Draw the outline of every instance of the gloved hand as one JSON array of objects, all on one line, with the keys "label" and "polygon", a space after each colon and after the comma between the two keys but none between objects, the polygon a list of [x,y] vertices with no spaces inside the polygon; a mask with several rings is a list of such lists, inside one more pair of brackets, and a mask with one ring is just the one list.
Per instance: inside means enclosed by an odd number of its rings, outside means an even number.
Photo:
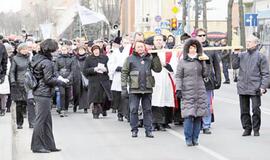
[{"label": "gloved hand", "polygon": [[5,79],[5,76],[3,75],[0,76],[1,77],[0,80],[0,84],[4,83]]},{"label": "gloved hand", "polygon": [[117,72],[121,72],[122,68],[123,67],[118,66],[115,71]]},{"label": "gloved hand", "polygon": [[97,67],[95,67],[94,70],[94,72],[99,72],[99,68]]},{"label": "gloved hand", "polygon": [[32,98],[27,100],[30,105],[35,105],[35,100]]},{"label": "gloved hand", "polygon": [[102,68],[98,68],[100,69],[102,73],[107,72],[107,71],[106,67],[100,67]]},{"label": "gloved hand", "polygon": [[176,93],[177,98],[182,99],[182,94],[181,90],[177,90]]}]

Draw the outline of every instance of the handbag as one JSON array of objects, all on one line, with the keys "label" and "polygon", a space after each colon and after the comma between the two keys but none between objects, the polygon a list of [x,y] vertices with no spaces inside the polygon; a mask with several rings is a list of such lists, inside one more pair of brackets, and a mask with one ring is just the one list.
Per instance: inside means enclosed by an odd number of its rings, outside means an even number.
[{"label": "handbag", "polygon": [[84,88],[87,88],[89,83],[88,79],[84,76],[82,72],[81,71],[81,75],[82,79],[81,77],[82,85]]}]

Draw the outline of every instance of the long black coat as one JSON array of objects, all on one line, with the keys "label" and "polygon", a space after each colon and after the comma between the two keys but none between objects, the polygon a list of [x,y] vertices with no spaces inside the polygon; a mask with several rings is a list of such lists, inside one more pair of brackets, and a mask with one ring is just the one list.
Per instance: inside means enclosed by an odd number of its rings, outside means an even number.
[{"label": "long black coat", "polygon": [[87,54],[83,55],[79,55],[74,57],[74,64],[73,81],[73,96],[75,100],[74,101],[75,105],[79,105],[79,109],[89,108],[88,97],[87,98],[88,92],[88,87],[84,87],[82,81],[82,76],[84,64],[87,57]]},{"label": "long black coat", "polygon": [[87,77],[89,81],[88,90],[89,103],[102,103],[105,101],[106,95],[109,100],[111,100],[112,99],[110,87],[110,83],[109,79],[108,72],[102,73],[98,73],[94,71],[94,68],[98,66],[98,63],[100,63],[104,64],[108,71],[107,63],[108,61],[108,57],[105,55],[93,56],[95,55],[91,55],[86,58],[86,59],[83,70],[83,74]]},{"label": "long black coat", "polygon": [[27,94],[24,85],[25,74],[29,65],[30,62],[29,57],[28,55],[23,55],[19,53],[17,55],[13,57],[11,64],[10,73],[11,94],[11,96],[13,101],[26,101],[27,99]]},{"label": "long black coat", "polygon": [[4,45],[1,43],[0,44],[0,78],[1,78],[5,77],[7,69],[7,63],[8,59],[7,52]]}]

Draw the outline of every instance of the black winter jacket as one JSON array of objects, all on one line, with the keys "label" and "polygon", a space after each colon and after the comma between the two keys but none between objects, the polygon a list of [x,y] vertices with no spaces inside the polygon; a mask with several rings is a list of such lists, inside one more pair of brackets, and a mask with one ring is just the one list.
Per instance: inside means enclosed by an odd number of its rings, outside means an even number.
[{"label": "black winter jacket", "polygon": [[7,52],[4,45],[1,43],[0,44],[0,79],[4,77],[5,77],[7,69],[7,63],[8,59]]},{"label": "black winter jacket", "polygon": [[58,85],[62,84],[61,83],[57,78],[54,73],[54,66],[52,61],[43,55],[39,54],[36,54],[32,59],[31,63],[31,67],[35,68],[34,69],[34,75],[37,79],[38,80],[38,84],[37,88],[33,91],[33,94],[34,96],[51,97],[54,86]]},{"label": "black winter jacket", "polygon": [[56,59],[55,64],[55,73],[57,77],[61,75],[64,78],[66,78],[70,80],[71,82],[73,79],[73,70],[74,60],[72,56],[68,54],[60,54],[58,58]]}]

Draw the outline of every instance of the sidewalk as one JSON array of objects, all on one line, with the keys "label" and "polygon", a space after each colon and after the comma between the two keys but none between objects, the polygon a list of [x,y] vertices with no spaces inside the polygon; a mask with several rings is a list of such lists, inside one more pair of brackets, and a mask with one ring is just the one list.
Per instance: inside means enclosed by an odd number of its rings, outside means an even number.
[{"label": "sidewalk", "polygon": [[14,147],[13,143],[13,139],[12,118],[12,114],[10,113],[6,113],[6,115],[2,117],[0,117],[0,152],[0,159],[5,160],[13,160],[13,147]]}]

